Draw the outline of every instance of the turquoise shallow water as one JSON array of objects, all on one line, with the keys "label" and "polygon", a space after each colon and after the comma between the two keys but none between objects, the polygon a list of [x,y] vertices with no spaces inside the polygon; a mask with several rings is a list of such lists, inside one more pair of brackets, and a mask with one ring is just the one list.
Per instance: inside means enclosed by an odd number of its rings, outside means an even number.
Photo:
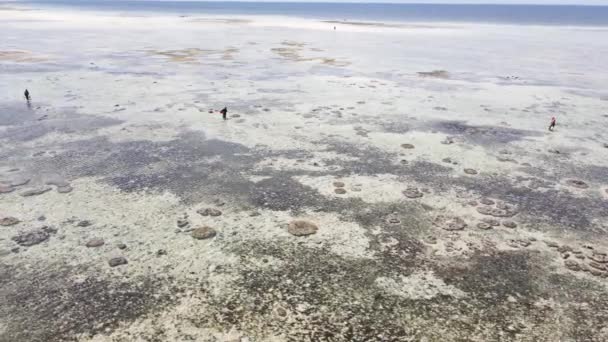
[{"label": "turquoise shallow water", "polygon": [[234,14],[239,15],[284,15],[326,20],[362,20],[416,22],[462,22],[536,25],[608,26],[608,6],[558,6],[536,5],[457,5],[435,4],[376,4],[322,3],[234,2],[175,1],[141,1],[97,0],[93,1],[79,0],[49,0],[45,1],[26,1],[18,3],[42,7],[52,6],[96,10],[175,13],[181,15],[201,14],[224,15]]}]

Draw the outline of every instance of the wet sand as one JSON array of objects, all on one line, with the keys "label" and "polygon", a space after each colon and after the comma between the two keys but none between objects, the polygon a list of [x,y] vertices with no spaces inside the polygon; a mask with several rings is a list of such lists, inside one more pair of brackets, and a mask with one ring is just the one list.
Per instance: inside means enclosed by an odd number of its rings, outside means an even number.
[{"label": "wet sand", "polygon": [[[608,40],[600,29],[439,24],[414,25],[353,25],[264,17],[191,17],[27,11],[6,8],[1,11],[0,104],[0,341],[600,341],[608,339],[608,242],[608,106],[605,82],[608,76],[601,56],[608,55]],[[29,107],[21,97],[25,87],[33,94]],[[550,117],[557,116],[556,131],[547,131]],[[218,111],[226,105],[230,111],[225,122]]]}]

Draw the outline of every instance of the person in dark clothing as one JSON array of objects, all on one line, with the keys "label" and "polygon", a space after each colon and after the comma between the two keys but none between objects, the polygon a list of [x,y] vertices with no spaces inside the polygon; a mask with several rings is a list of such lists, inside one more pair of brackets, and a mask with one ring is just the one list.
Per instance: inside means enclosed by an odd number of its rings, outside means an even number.
[{"label": "person in dark clothing", "polygon": [[228,119],[227,118],[227,107],[225,107],[219,112],[221,113],[224,120]]},{"label": "person in dark clothing", "polygon": [[549,128],[549,131],[553,131],[555,126],[556,126],[556,119],[557,118],[553,117],[552,116]]},{"label": "person in dark clothing", "polygon": [[30,94],[27,88],[24,93],[24,95],[26,99],[26,100],[28,103],[31,99]]}]

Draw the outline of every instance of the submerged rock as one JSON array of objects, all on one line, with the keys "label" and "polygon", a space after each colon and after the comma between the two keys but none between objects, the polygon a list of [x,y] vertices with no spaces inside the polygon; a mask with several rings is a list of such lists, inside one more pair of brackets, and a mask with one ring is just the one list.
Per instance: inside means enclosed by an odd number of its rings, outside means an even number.
[{"label": "submerged rock", "polygon": [[335,182],[333,182],[333,186],[338,188],[342,188],[345,187],[345,183],[337,181]]},{"label": "submerged rock", "polygon": [[57,192],[60,193],[69,193],[74,189],[69,185],[65,186],[57,187]]},{"label": "submerged rock", "polygon": [[403,192],[403,193],[406,197],[411,199],[424,197],[423,196],[423,193],[416,188],[409,188],[404,191]]},{"label": "submerged rock", "polygon": [[474,175],[478,174],[478,171],[474,169],[469,168],[465,168],[464,171],[465,173],[470,175]]},{"label": "submerged rock", "polygon": [[334,189],[334,192],[337,194],[345,194],[348,192],[345,189],[341,188],[338,188]]},{"label": "submerged rock", "polygon": [[176,223],[179,228],[182,228],[189,225],[189,221],[186,219],[178,219]]},{"label": "submerged rock", "polygon": [[198,239],[199,240],[211,238],[215,236],[216,235],[216,231],[212,228],[207,226],[203,226],[192,230],[191,235],[194,239]]},{"label": "submerged rock", "polygon": [[22,246],[31,246],[36,245],[49,239],[49,232],[42,229],[36,229],[29,232],[23,232],[16,236],[12,237],[13,241]]},{"label": "submerged rock", "polygon": [[491,225],[485,222],[481,222],[477,224],[477,228],[479,229],[486,230],[493,228],[492,227]]},{"label": "submerged rock", "polygon": [[290,222],[288,228],[288,232],[293,235],[298,236],[305,236],[309,235],[314,234],[318,231],[318,226],[311,222],[303,220],[295,220]]},{"label": "submerged rock", "polygon": [[512,228],[512,229],[517,227],[517,224],[515,222],[511,221],[504,221],[503,220],[502,225],[508,228]]},{"label": "submerged rock", "polygon": [[11,226],[19,223],[21,221],[14,217],[5,217],[1,219],[0,220],[0,226]]},{"label": "submerged rock", "polygon": [[51,190],[53,188],[49,187],[37,187],[39,188],[35,188],[28,190],[25,191],[20,194],[21,196],[26,197],[34,196],[43,194]]},{"label": "submerged rock", "polygon": [[584,181],[573,179],[568,179],[570,180],[566,180],[566,184],[573,187],[582,189],[586,189],[589,187]]},{"label": "submerged rock", "polygon": [[416,147],[412,144],[406,143],[405,144],[401,144],[401,147],[405,149],[413,149]]},{"label": "submerged rock", "polygon": [[126,258],[122,257],[114,257],[109,260],[108,263],[110,267],[114,267],[127,264],[128,262]]},{"label": "submerged rock", "polygon": [[90,221],[86,220],[81,220],[83,221],[78,222],[77,226],[80,227],[87,227],[92,225],[92,223]]},{"label": "submerged rock", "polygon": [[480,204],[481,203],[485,205],[493,205],[496,203],[492,200],[487,198],[484,198],[480,200]]}]

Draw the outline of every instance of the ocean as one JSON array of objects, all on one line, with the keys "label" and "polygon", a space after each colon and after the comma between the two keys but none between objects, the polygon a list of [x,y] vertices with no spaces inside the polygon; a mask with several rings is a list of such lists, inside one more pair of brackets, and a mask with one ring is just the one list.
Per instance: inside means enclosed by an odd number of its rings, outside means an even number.
[{"label": "ocean", "polygon": [[370,3],[306,3],[284,2],[215,2],[193,1],[143,1],[101,0],[90,1],[82,0],[48,0],[46,1],[20,1],[15,4],[25,4],[36,7],[67,7],[75,9],[110,11],[175,13],[177,15],[270,15],[293,16],[323,20],[391,21],[404,22],[443,22],[530,25],[604,26],[608,26],[608,6],[532,5],[464,5],[436,4],[392,4]]}]

